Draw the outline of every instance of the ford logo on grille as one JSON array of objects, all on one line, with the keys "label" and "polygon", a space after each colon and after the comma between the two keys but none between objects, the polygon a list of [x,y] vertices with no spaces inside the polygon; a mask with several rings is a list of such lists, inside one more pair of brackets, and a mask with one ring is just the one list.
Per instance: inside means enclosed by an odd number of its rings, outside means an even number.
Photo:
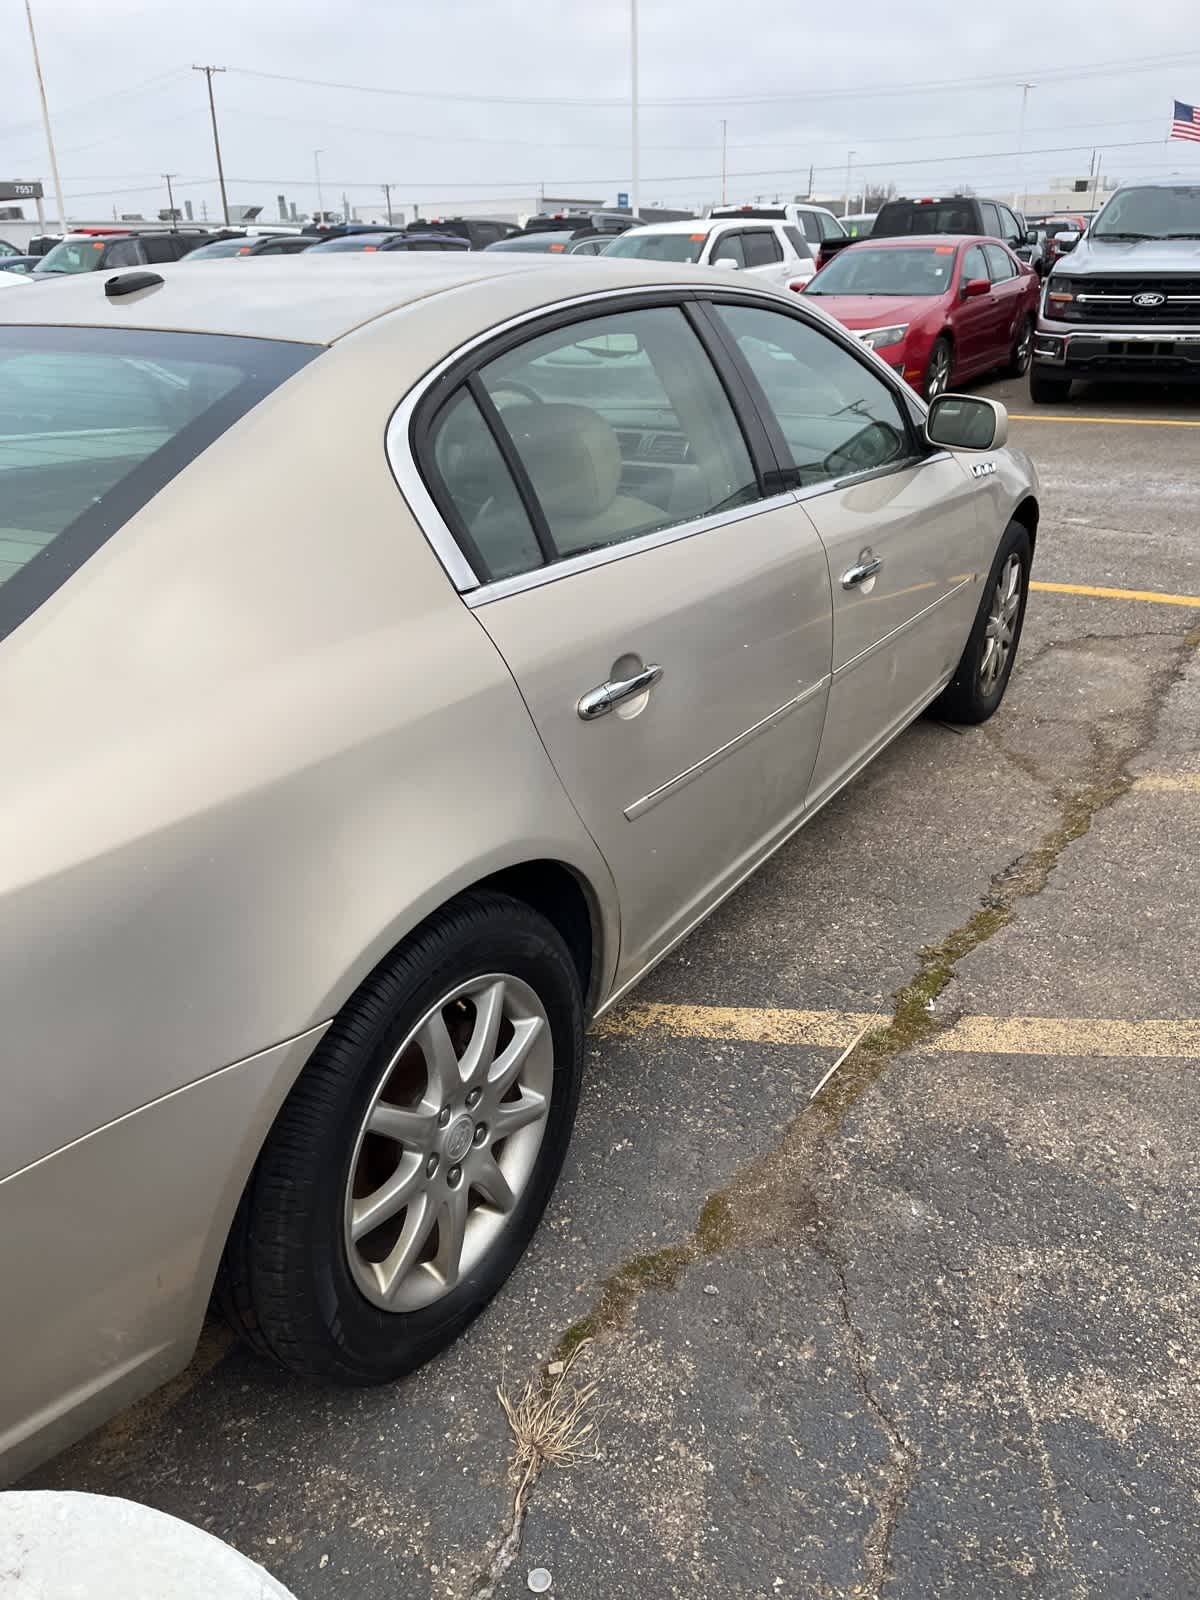
[{"label": "ford logo on grille", "polygon": [[1132,302],[1134,306],[1145,308],[1153,308],[1163,305],[1166,301],[1166,295],[1156,292],[1143,292],[1133,296]]}]

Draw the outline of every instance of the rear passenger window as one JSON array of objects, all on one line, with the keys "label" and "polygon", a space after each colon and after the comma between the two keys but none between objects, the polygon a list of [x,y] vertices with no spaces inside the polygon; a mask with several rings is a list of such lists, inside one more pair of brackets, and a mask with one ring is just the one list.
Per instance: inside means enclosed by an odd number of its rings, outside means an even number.
[{"label": "rear passenger window", "polygon": [[816,213],[806,211],[800,214],[800,220],[808,240],[815,243],[819,243],[823,236],[821,225],[821,220]]},{"label": "rear passenger window", "polygon": [[724,304],[715,307],[762,389],[790,451],[797,487],[806,487],[876,469],[901,460],[911,454],[908,430],[897,399],[882,379],[828,335],[801,320],[771,310]]},{"label": "rear passenger window", "polygon": [[722,260],[733,260],[739,268],[745,268],[746,261],[743,245],[744,234],[729,232],[718,237],[712,246],[709,259],[711,264],[715,264]]},{"label": "rear passenger window", "polygon": [[781,245],[773,230],[769,229],[759,229],[743,233],[742,240],[746,267],[756,267],[770,265],[782,260],[783,256]]},{"label": "rear passenger window", "polygon": [[175,246],[175,242],[166,235],[159,236],[147,236],[141,241],[147,261],[151,263],[171,262],[177,259],[180,253]]},{"label": "rear passenger window", "polygon": [[808,241],[798,227],[790,225],[785,225],[783,230],[785,235],[799,256],[803,258],[811,258],[812,252]]},{"label": "rear passenger window", "polygon": [[133,239],[117,240],[109,246],[104,262],[105,268],[130,266],[144,263],[147,259],[140,243]]},{"label": "rear passenger window", "polygon": [[1001,238],[1001,229],[999,213],[996,204],[988,202],[980,202],[980,211],[983,233],[991,238]]},{"label": "rear passenger window", "polygon": [[762,491],[735,413],[702,345],[679,307],[661,307],[594,318],[538,336],[486,364],[478,374],[492,412],[492,424],[509,443],[529,498],[529,513],[480,410],[464,390],[435,418],[432,462],[488,578],[510,577],[542,565],[535,521],[555,556],[571,557],[753,502]]},{"label": "rear passenger window", "polygon": [[824,239],[834,239],[845,237],[845,231],[832,216],[821,214],[819,219],[821,234]]}]

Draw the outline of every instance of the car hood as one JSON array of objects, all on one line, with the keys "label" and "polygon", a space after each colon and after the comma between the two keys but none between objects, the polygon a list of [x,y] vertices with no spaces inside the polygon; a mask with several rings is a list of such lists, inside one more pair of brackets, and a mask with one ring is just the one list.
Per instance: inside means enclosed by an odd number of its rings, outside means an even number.
[{"label": "car hood", "polygon": [[857,330],[888,326],[897,323],[918,321],[940,303],[940,297],[922,296],[915,297],[870,295],[864,296],[818,294],[809,297],[845,326]]},{"label": "car hood", "polygon": [[1085,236],[1074,250],[1056,260],[1055,271],[1067,278],[1128,272],[1132,274],[1176,272],[1184,276],[1200,274],[1200,239],[1130,241],[1094,239]]}]

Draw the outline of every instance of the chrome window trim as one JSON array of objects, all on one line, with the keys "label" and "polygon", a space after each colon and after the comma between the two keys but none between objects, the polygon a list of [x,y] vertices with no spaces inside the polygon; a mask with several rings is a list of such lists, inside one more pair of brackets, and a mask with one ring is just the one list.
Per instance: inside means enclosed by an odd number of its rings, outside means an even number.
[{"label": "chrome window trim", "polygon": [[[715,287],[741,301],[757,301],[768,309],[792,310],[778,291],[746,285],[745,289],[703,282],[666,281],[605,289],[542,304],[501,321],[460,344],[419,379],[396,406],[387,424],[384,443],[388,464],[399,491],[432,550],[458,592],[473,606],[518,590],[507,586],[531,587],[608,560],[618,559],[656,543],[666,543],[793,502],[799,496],[792,491],[723,513],[678,524],[651,534],[487,585],[478,578],[429,492],[411,448],[411,429],[416,410],[437,379],[466,356],[518,328],[563,311],[605,306],[649,294],[681,294],[694,298]],[[801,319],[837,342],[836,332],[802,315]],[[898,405],[905,401],[892,384]],[[892,377],[884,362],[878,363]]]},{"label": "chrome window trim", "polygon": [[749,742],[760,733],[775,725],[804,704],[829,684],[830,676],[826,674],[798,694],[677,775],[624,809],[623,814],[630,822],[634,821]]},{"label": "chrome window trim", "polygon": [[472,609],[662,546],[673,544],[772,510],[779,510],[795,504],[797,497],[792,490],[736,508],[664,527],[633,538],[622,540],[510,577],[479,585],[464,596],[465,603]]}]

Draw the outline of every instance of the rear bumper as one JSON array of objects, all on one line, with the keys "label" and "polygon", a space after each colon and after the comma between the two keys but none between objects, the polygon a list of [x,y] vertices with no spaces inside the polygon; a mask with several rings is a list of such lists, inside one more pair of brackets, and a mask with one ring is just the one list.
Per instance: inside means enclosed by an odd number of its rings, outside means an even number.
[{"label": "rear bumper", "polygon": [[1089,327],[1082,329],[1063,324],[1047,324],[1043,319],[1034,336],[1033,365],[1046,376],[1084,380],[1106,378],[1163,382],[1200,382],[1200,328],[1180,328],[1140,329]]},{"label": "rear bumper", "polygon": [[237,1202],[276,1111],[323,1033],[323,1025],[154,1101],[0,1181],[0,1272],[4,1310],[0,1330],[0,1486],[18,1476],[184,1367],[195,1348],[221,1251]]}]

